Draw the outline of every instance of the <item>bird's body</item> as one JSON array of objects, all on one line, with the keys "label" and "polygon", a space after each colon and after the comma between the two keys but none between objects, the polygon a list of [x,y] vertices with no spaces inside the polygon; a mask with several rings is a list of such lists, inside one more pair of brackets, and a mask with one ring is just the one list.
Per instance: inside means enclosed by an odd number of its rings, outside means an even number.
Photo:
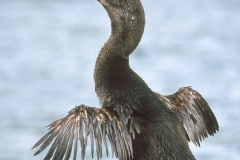
[{"label": "bird's body", "polygon": [[198,145],[200,141],[209,135],[213,135],[218,129],[217,120],[206,102],[199,93],[188,87],[182,88],[173,95],[164,96],[152,91],[142,79],[129,67],[129,56],[137,46],[141,39],[144,29],[145,21],[144,12],[140,0],[99,0],[108,13],[111,20],[112,28],[112,34],[101,50],[98,56],[94,72],[95,89],[101,105],[101,109],[92,108],[82,105],[70,111],[68,116],[51,124],[49,133],[40,140],[34,147],[36,147],[42,144],[39,150],[36,154],[38,154],[56,138],[45,159],[64,159],[68,159],[73,149],[74,151],[74,159],[76,158],[77,146],[79,141],[81,146],[82,159],[84,159],[85,151],[87,143],[87,136],[90,136],[91,140],[92,152],[94,149],[94,141],[96,145],[97,157],[101,158],[103,143],[106,147],[108,138],[113,152],[119,159],[124,160],[130,159],[135,160],[193,160],[195,159],[187,144],[189,140]]}]

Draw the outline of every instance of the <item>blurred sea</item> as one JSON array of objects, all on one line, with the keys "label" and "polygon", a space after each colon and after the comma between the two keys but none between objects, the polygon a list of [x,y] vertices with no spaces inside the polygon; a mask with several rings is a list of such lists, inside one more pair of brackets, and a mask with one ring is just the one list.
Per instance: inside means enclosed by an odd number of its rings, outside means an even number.
[{"label": "blurred sea", "polygon": [[[95,0],[0,0],[0,140],[0,160],[42,160],[46,152],[36,157],[32,156],[36,150],[30,150],[36,141],[48,131],[44,127],[55,120],[66,116],[68,111],[78,104],[85,104],[91,106],[99,106],[94,90],[93,73],[94,64],[99,51],[110,34],[110,21],[103,7]],[[240,106],[240,0],[142,0],[145,10],[147,22],[144,35],[138,48],[131,56],[131,66],[146,82],[153,90],[165,94],[170,94],[176,91],[181,86],[191,86],[198,91],[207,99],[219,122],[220,130],[216,135],[203,141],[200,148],[190,144],[193,152],[198,160],[238,160],[240,155]]]}]

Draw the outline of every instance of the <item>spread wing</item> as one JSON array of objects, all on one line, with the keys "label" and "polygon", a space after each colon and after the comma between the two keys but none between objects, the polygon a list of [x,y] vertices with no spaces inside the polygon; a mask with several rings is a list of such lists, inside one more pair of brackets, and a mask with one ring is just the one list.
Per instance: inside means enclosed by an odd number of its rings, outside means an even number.
[{"label": "spread wing", "polygon": [[117,158],[124,159],[132,159],[132,136],[128,133],[128,129],[126,127],[118,117],[117,115],[104,109],[89,107],[84,105],[80,105],[70,111],[68,115],[64,118],[58,120],[49,125],[49,132],[36,143],[33,148],[39,147],[38,151],[34,154],[36,155],[40,153],[47,147],[52,143],[52,144],[44,160],[54,159],[59,160],[63,159],[68,160],[73,152],[73,159],[76,160],[77,154],[78,145],[80,142],[81,152],[81,156],[84,160],[86,149],[88,136],[90,136],[91,146],[91,153],[93,158],[94,152],[95,147],[98,160],[102,157],[102,150],[104,144],[107,156],[108,156],[108,145],[107,141],[109,141],[112,149],[112,153],[115,154]]},{"label": "spread wing", "polygon": [[179,118],[183,125],[187,133],[189,140],[191,140],[195,145],[200,146],[200,142],[204,139],[208,137],[208,133],[210,135],[214,135],[219,129],[218,123],[213,113],[205,99],[196,91],[192,89],[189,87],[185,87],[181,88],[175,93],[171,95],[165,96],[156,93],[159,99],[165,103],[169,109],[173,110]]}]

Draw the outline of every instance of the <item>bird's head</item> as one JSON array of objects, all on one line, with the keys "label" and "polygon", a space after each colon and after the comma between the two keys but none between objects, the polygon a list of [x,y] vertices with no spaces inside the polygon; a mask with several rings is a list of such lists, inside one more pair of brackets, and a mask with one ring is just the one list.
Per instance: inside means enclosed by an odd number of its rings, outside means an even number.
[{"label": "bird's head", "polygon": [[143,8],[141,3],[140,0],[98,0],[108,13],[109,17],[110,17],[112,29],[112,33],[113,37],[117,39],[118,43],[126,47],[122,47],[122,50],[126,50],[121,52],[125,53],[124,54],[124,57],[128,57],[128,56],[136,47],[141,39],[144,30],[145,22],[145,17]]}]

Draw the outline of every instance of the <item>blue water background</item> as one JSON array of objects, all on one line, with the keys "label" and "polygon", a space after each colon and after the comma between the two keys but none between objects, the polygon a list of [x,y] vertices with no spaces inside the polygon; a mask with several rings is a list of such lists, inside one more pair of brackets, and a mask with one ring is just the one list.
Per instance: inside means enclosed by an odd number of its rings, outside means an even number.
[{"label": "blue water background", "polygon": [[[36,141],[48,131],[44,127],[53,121],[65,116],[70,109],[79,104],[85,104],[91,106],[100,106],[94,91],[93,71],[95,60],[100,49],[110,34],[110,21],[103,7],[95,0],[0,0],[0,160],[38,160],[43,159],[45,153],[35,157],[31,156],[36,150],[32,151],[31,148]],[[145,10],[147,22],[144,35],[140,44],[130,59],[131,66],[146,82],[153,90],[165,94],[170,94],[176,91],[181,86],[191,86],[198,91],[207,99],[219,122],[220,132],[204,141],[199,148],[191,144],[191,149],[198,160],[237,160],[240,156],[240,47],[240,0],[142,0]]]}]

